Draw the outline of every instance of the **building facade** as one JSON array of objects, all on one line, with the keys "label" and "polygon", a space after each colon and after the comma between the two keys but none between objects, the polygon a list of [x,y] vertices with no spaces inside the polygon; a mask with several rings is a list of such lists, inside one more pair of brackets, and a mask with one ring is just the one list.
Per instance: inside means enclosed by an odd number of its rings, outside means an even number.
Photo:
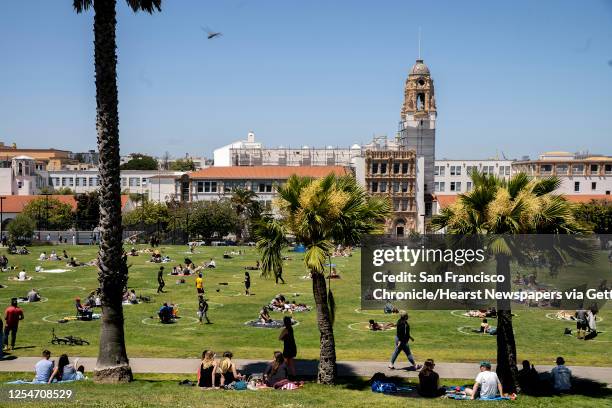
[{"label": "building facade", "polygon": [[481,160],[454,160],[445,159],[441,160],[436,160],[434,164],[434,192],[436,196],[445,195],[454,195],[472,191],[472,181],[470,175],[474,170],[484,174],[493,174],[503,179],[509,179],[514,172],[512,165],[514,161],[510,160],[489,159]]}]

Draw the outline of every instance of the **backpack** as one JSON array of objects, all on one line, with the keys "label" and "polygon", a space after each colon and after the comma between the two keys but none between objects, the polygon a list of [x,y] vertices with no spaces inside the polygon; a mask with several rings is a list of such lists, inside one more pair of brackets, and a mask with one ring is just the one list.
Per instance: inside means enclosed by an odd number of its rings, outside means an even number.
[{"label": "backpack", "polygon": [[373,392],[388,394],[393,394],[398,392],[397,386],[395,384],[387,382],[375,381],[373,383],[371,388]]}]

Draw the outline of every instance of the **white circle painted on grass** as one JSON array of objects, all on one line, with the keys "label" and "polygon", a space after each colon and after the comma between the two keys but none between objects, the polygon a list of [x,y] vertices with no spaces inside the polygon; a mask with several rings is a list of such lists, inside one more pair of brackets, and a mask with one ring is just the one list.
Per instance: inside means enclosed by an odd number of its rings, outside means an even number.
[{"label": "white circle painted on grass", "polygon": [[208,291],[207,296],[212,297],[212,296],[221,297],[233,297],[242,296],[241,292],[236,291],[232,290],[221,290],[218,292],[215,290],[211,291]]},{"label": "white circle painted on grass", "polygon": [[61,285],[59,286],[42,287],[38,288],[39,291],[53,289],[63,289],[70,288],[68,289],[86,290],[86,288],[81,286],[72,286],[68,285],[64,286]]},{"label": "white circle painted on grass", "polygon": [[[283,328],[282,323],[281,325],[277,327],[259,326],[252,326],[254,325],[250,324],[254,322],[254,320],[249,320],[251,321],[244,322],[244,325],[252,328],[263,329],[279,329]],[[292,327],[295,327],[299,325],[300,323],[299,321],[295,320],[295,323],[292,324]]]},{"label": "white circle painted on grass", "polygon": [[[207,301],[210,310],[218,309],[225,306],[224,305],[224,304],[216,302],[208,301]],[[183,308],[184,305],[196,305],[199,303],[196,301],[189,301],[187,302],[183,302],[179,304],[179,307]],[[187,307],[185,308],[193,310],[193,308]]]},{"label": "white circle painted on grass", "polygon": [[[39,303],[43,303],[48,302],[48,298],[46,297],[41,297],[41,299],[40,300],[36,302],[18,301],[18,304],[21,305],[35,304]],[[0,297],[0,301],[1,303],[8,302],[13,298],[11,297],[5,297],[1,298]]]},{"label": "white circle painted on grass", "polygon": [[465,326],[461,326],[457,328],[457,331],[463,334],[468,335],[483,337],[488,337],[493,338],[497,337],[494,335],[486,334],[479,332],[475,332],[473,331],[478,329],[475,327]]},{"label": "white circle painted on grass", "polygon": [[[46,322],[49,323],[55,323],[59,324],[58,320],[62,319],[66,317],[74,317],[74,315],[70,315],[69,313],[64,314],[60,313],[54,313],[56,314],[52,314],[42,317],[41,319]],[[69,320],[66,322],[74,322],[89,323],[101,320],[99,319],[94,319],[86,321],[75,319],[73,320]],[[51,320],[49,319],[54,316],[56,316],[56,320]]]},{"label": "white circle painted on grass", "polygon": [[[369,326],[369,322],[358,322],[356,323],[352,323],[347,326],[350,330],[366,332],[380,332],[380,333],[389,331],[393,331],[396,327],[392,327],[384,330],[370,330]],[[385,324],[390,322],[377,322],[380,324]]]},{"label": "white circle painted on grass", "polygon": [[[576,322],[576,320],[567,318],[569,319],[559,317],[556,313],[546,313],[545,317],[552,320],[556,320],[558,321],[571,323]],[[603,318],[597,315],[596,318],[596,322],[600,322],[604,320]]]},{"label": "white circle painted on grass", "polygon": [[158,318],[149,317],[142,319],[141,323],[148,326],[167,327],[172,327],[189,325],[197,323],[199,320],[196,318],[188,316],[182,316],[173,323],[171,324],[162,324]]}]

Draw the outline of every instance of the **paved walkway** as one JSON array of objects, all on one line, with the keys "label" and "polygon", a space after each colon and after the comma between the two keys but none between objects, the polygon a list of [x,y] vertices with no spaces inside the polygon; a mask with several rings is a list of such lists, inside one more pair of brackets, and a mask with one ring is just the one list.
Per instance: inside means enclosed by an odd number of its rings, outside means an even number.
[{"label": "paved walkway", "polygon": [[[130,363],[134,373],[162,373],[195,374],[200,360],[196,359],[162,358],[131,358]],[[403,369],[406,363],[396,364],[397,369],[391,370],[387,368],[388,362],[340,361],[338,365],[339,376],[370,377],[376,372],[382,372],[388,375],[394,375],[404,377],[416,377],[418,373]],[[473,379],[479,370],[477,363],[452,363],[436,362],[436,370],[442,378]],[[569,366],[574,375],[612,384],[612,367]],[[36,357],[22,357],[11,360],[0,361],[0,372],[32,372],[35,364],[40,358]],[[256,360],[247,360],[235,359],[238,368],[251,373],[263,371],[268,361]],[[296,365],[298,375],[316,375],[317,361],[311,360],[297,360]],[[79,358],[81,363],[89,370],[95,366],[96,359],[92,357]],[[550,371],[554,366],[537,365],[539,372]]]}]

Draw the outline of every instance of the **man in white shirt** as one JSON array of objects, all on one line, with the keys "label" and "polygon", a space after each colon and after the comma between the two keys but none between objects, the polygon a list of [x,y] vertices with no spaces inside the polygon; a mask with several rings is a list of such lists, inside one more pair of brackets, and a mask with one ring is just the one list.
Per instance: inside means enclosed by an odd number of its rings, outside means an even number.
[{"label": "man in white shirt", "polygon": [[45,349],[42,354],[43,359],[36,363],[35,368],[35,377],[33,382],[38,383],[48,383],[50,377],[54,367],[54,362],[50,360],[51,352]]},{"label": "man in white shirt", "polygon": [[465,390],[467,395],[471,395],[471,399],[474,399],[480,388],[480,399],[495,399],[498,391],[500,396],[503,396],[503,391],[501,383],[496,373],[491,371],[491,363],[484,361],[480,363],[480,372],[476,377],[474,386],[472,390],[468,388]]},{"label": "man in white shirt", "polygon": [[27,275],[25,271],[26,270],[22,270],[18,275],[18,280],[21,281],[25,281],[27,279]]}]

